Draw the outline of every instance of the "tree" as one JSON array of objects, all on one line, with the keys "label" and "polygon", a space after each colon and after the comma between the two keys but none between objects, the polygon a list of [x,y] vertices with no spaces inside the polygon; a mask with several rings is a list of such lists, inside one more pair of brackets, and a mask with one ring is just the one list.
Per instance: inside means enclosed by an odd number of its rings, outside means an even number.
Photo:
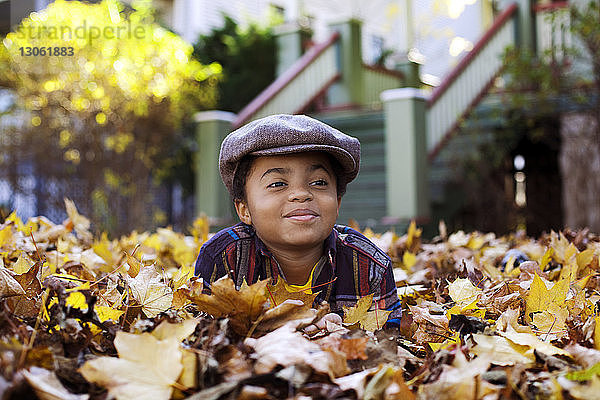
[{"label": "tree", "polygon": [[276,61],[276,44],[274,35],[269,27],[263,28],[251,23],[246,29],[241,29],[235,21],[229,16],[224,16],[224,23],[223,27],[215,29],[208,35],[200,35],[194,46],[194,57],[203,63],[215,61],[223,65],[223,78],[218,85],[219,98],[218,103],[219,109],[235,112],[239,111],[275,79]]},{"label": "tree", "polygon": [[222,69],[216,62],[204,65],[191,57],[193,48],[179,37],[155,23],[152,11],[146,1],[134,1],[129,9],[115,0],[104,0],[98,4],[57,0],[45,9],[24,19],[15,31],[8,34],[0,47],[0,85],[11,89],[15,95],[15,107],[27,121],[13,131],[4,155],[2,168],[17,168],[19,163],[33,165],[37,188],[50,180],[69,180],[68,190],[84,192],[83,197],[70,193],[60,193],[55,197],[61,202],[64,194],[76,198],[84,211],[107,224],[104,228],[120,232],[152,223],[147,216],[153,212],[148,187],[168,160],[170,144],[180,140],[180,126],[194,111],[213,107],[216,100],[216,85]]}]

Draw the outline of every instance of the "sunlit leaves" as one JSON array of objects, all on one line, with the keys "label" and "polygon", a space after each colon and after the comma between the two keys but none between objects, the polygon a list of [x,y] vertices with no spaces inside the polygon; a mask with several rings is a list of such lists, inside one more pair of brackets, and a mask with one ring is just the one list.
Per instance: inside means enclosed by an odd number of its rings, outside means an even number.
[{"label": "sunlit leaves", "polygon": [[382,328],[387,320],[391,311],[389,311],[378,309],[377,302],[373,303],[373,294],[365,296],[358,300],[355,306],[349,307],[344,307],[344,318],[343,320],[344,324],[352,325],[358,323],[363,330],[374,331]]},{"label": "sunlit leaves", "polygon": [[131,290],[133,298],[140,304],[145,315],[149,317],[154,317],[160,313],[170,308],[173,300],[173,294],[172,289],[162,282],[161,276],[154,266],[148,266],[141,269],[134,279],[127,277],[127,281]]},{"label": "sunlit leaves", "polygon": [[149,333],[143,333],[138,335],[119,331],[113,343],[119,354],[119,358],[109,357],[101,357],[88,361],[81,367],[80,372],[87,380],[108,388],[110,394],[118,399],[148,398],[163,399],[170,399],[174,384],[183,370],[182,359],[182,354],[179,347],[182,339],[178,335],[172,334],[166,337],[159,338]]}]

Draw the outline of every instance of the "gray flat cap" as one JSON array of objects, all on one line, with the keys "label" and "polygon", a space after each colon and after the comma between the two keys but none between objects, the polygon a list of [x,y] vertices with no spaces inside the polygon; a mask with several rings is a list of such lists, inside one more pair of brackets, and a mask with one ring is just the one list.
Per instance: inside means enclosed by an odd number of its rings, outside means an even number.
[{"label": "gray flat cap", "polygon": [[252,155],[261,156],[287,154],[312,151],[324,151],[335,157],[343,168],[343,175],[336,177],[345,185],[352,181],[358,173],[360,162],[360,141],[316,119],[303,115],[295,115],[279,114],[262,118],[251,122],[230,133],[223,141],[220,152],[219,163],[220,173],[223,181],[229,192],[233,194],[233,181],[238,163],[245,155]]}]

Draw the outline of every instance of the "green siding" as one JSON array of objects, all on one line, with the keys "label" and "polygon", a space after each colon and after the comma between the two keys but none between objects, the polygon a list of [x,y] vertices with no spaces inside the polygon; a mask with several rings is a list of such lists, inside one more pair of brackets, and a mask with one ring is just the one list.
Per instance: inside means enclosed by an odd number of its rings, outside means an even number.
[{"label": "green siding", "polygon": [[381,220],[386,214],[385,159],[384,136],[384,116],[382,112],[376,112],[352,113],[355,115],[339,114],[315,115],[315,117],[347,134],[358,138],[361,143],[361,164],[360,171],[356,179],[348,185],[347,191],[343,198],[338,223],[347,224],[350,218],[357,220],[362,227],[370,226],[377,230],[383,230]]}]

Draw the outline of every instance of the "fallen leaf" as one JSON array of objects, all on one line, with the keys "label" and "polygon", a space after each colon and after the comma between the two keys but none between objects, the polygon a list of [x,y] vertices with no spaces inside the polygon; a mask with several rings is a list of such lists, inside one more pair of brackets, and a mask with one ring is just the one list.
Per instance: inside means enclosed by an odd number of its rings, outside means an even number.
[{"label": "fallen leaf", "polygon": [[518,363],[528,365],[533,364],[535,360],[533,353],[526,353],[530,348],[527,346],[517,344],[501,336],[493,336],[481,334],[474,334],[473,339],[477,345],[471,348],[472,353],[492,360],[496,365],[514,365]]},{"label": "fallen leaf", "polygon": [[14,276],[14,278],[21,286],[25,293],[20,295],[14,296],[7,299],[6,303],[13,313],[21,317],[30,318],[36,317],[38,315],[41,305],[41,297],[42,291],[41,284],[37,275],[41,264],[38,262],[26,273]]},{"label": "fallen leaf", "polygon": [[171,337],[161,340],[149,333],[134,334],[118,331],[114,343],[120,358],[100,357],[87,361],[79,370],[86,380],[107,388],[110,395],[120,400],[150,398],[158,400],[171,398],[172,386],[177,380],[183,368],[181,361],[182,357],[179,338]]},{"label": "fallen leaf", "polygon": [[453,399],[457,400],[462,399],[476,399],[485,398],[485,396],[499,393],[500,388],[493,385],[482,378],[483,373],[486,372],[490,365],[490,359],[486,357],[478,357],[471,361],[467,361],[465,355],[460,351],[456,351],[454,359],[451,365],[442,365],[442,371],[437,380],[431,383],[420,385],[418,391],[420,399]]},{"label": "fallen leaf", "polygon": [[287,324],[257,339],[252,338],[248,338],[243,342],[254,349],[256,360],[255,367],[255,372],[259,374],[271,372],[278,365],[285,367],[299,363],[306,364],[312,368],[317,372],[324,374],[329,375],[331,379],[348,373],[348,369],[345,358],[338,356],[333,352],[322,350],[319,345],[308,340],[300,333],[296,331],[293,324]]},{"label": "fallen leaf", "polygon": [[[552,289],[547,289],[546,285],[539,276],[535,273],[526,302],[526,310],[525,317],[528,323],[532,323],[543,333],[550,332],[552,327],[552,332],[559,332],[564,330],[566,317],[568,316],[568,312],[565,301],[569,287],[569,281],[565,279],[560,280],[552,285]],[[541,314],[536,319],[535,314]]]},{"label": "fallen leaf", "polygon": [[176,338],[180,342],[184,340],[194,332],[197,325],[198,321],[194,319],[187,319],[180,323],[171,323],[167,321],[163,321],[160,325],[159,324],[151,334],[159,340],[166,340],[170,338]]},{"label": "fallen leaf", "polygon": [[[344,314],[343,323],[349,325],[359,323],[360,327],[369,331],[374,331],[382,328],[391,312],[392,311],[380,310],[376,308],[372,311],[368,311],[372,306],[374,294],[365,296],[358,300],[355,306],[349,307],[343,307]],[[376,301],[374,305],[378,305]]]},{"label": "fallen leaf", "polygon": [[457,306],[464,307],[478,300],[482,293],[482,290],[474,286],[469,279],[465,279],[457,278],[456,280],[448,285],[448,291],[450,296]]},{"label": "fallen leaf", "polygon": [[126,276],[133,298],[140,304],[145,315],[151,318],[156,316],[160,313],[165,311],[172,306],[173,298],[173,292],[168,286],[160,281],[161,276],[152,265],[142,268],[135,278],[131,278]]},{"label": "fallen leaf", "polygon": [[239,334],[245,336],[260,316],[268,307],[268,297],[266,287],[268,280],[261,281],[249,286],[244,283],[238,292],[235,288],[234,283],[230,278],[225,276],[214,282],[211,286],[211,295],[199,294],[190,298],[200,309],[217,318],[227,316],[230,320],[232,328]]},{"label": "fallen leaf", "polygon": [[34,390],[37,396],[41,400],[87,400],[90,396],[86,394],[75,394],[66,389],[57,377],[55,373],[42,368],[32,367],[28,370],[30,371],[24,370],[23,375],[29,384]]},{"label": "fallen leaf", "polygon": [[3,266],[3,261],[0,256],[0,298],[4,298],[19,295],[25,295],[25,291],[18,281],[13,277],[13,273],[9,270]]},{"label": "fallen leaf", "polygon": [[414,339],[419,343],[428,343],[443,342],[449,335],[449,329],[448,327],[449,321],[446,315],[432,315],[427,308],[420,306],[413,306],[409,305],[409,309],[411,312],[414,323],[417,325],[417,330],[414,335]]},{"label": "fallen leaf", "polygon": [[570,354],[566,351],[541,340],[535,335],[527,333],[522,333],[514,331],[512,328],[508,328],[505,332],[499,332],[500,335],[516,344],[529,347],[529,350],[524,353],[527,354],[533,354],[534,350],[550,355],[563,355],[570,356]]}]

